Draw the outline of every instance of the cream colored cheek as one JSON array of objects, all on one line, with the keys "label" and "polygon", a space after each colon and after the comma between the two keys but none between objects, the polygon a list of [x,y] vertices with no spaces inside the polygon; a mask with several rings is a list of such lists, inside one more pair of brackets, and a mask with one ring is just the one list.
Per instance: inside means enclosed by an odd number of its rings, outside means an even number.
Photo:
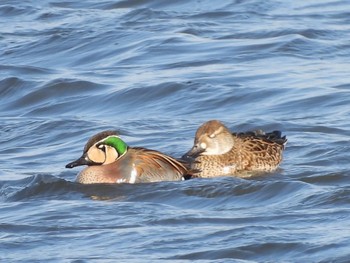
[{"label": "cream colored cheek", "polygon": [[90,148],[87,154],[89,159],[94,162],[97,163],[104,163],[105,161],[105,154],[99,149],[95,147],[91,148]]},{"label": "cream colored cheek", "polygon": [[205,149],[206,149],[207,145],[207,144],[203,142],[200,144],[200,148]]},{"label": "cream colored cheek", "polygon": [[115,148],[107,146],[106,149],[106,159],[104,163],[102,164],[108,164],[112,163],[118,158],[118,154]]}]

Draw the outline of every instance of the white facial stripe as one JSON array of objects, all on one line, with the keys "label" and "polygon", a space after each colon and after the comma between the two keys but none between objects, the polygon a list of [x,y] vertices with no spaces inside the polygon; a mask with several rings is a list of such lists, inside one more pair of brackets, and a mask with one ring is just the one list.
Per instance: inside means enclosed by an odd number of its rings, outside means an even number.
[{"label": "white facial stripe", "polygon": [[114,137],[121,139],[120,138],[120,137],[116,135],[112,135],[108,136],[104,138],[96,143],[94,144],[96,145],[100,143],[101,143],[109,138]]}]

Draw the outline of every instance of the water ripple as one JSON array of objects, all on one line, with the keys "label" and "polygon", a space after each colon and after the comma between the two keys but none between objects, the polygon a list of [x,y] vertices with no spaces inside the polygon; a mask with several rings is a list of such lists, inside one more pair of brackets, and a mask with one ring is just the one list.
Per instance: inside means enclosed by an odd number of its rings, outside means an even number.
[{"label": "water ripple", "polygon": [[[349,145],[349,63],[350,51],[349,2],[340,0],[280,1],[191,1],[182,0],[174,2],[161,0],[129,1],[55,1],[4,1],[0,5],[0,136],[1,140],[0,159],[0,227],[1,231],[0,260],[5,262],[60,261],[78,262],[95,261],[153,262],[158,260],[228,262],[295,261],[306,262],[347,262],[350,241],[346,229],[350,227],[348,203],[350,194],[348,181]],[[151,148],[179,157],[191,147],[196,129],[205,121],[216,118],[222,120],[235,132],[254,129],[281,130],[289,137],[281,168],[274,173],[251,179],[227,177],[179,182],[127,185],[81,185],[74,182],[79,169],[67,171],[64,165],[80,155],[87,138],[102,130],[116,129],[129,145]],[[72,255],[72,247],[78,247]]]}]

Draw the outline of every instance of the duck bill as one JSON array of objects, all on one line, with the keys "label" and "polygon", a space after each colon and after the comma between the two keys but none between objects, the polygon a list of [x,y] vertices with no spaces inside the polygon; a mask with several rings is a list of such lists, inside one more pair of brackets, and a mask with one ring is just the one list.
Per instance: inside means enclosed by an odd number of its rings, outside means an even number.
[{"label": "duck bill", "polygon": [[192,147],[190,151],[189,151],[181,157],[184,159],[192,158],[192,159],[196,158],[201,155],[201,154],[206,150],[199,147],[195,146],[193,147]]},{"label": "duck bill", "polygon": [[85,154],[78,159],[72,162],[67,164],[65,167],[68,168],[73,168],[77,166],[86,165],[92,165],[96,163],[92,162]]}]

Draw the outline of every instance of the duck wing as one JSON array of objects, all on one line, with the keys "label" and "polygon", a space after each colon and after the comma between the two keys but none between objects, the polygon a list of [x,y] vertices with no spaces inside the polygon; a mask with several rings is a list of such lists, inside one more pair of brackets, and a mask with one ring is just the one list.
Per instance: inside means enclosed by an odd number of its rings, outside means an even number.
[{"label": "duck wing", "polygon": [[182,177],[190,173],[189,165],[183,161],[178,160],[170,156],[164,154],[158,151],[139,147],[135,147],[130,149],[134,155],[134,160],[135,168],[139,177],[139,181],[166,181],[181,180]]},{"label": "duck wing", "polygon": [[236,136],[236,149],[240,154],[241,163],[244,170],[252,170],[271,171],[276,169],[279,164],[282,160],[282,154],[287,140],[285,136],[281,137],[281,132],[277,131],[266,133],[259,131],[252,131],[254,132],[249,132],[233,134]]},{"label": "duck wing", "polygon": [[232,135],[243,139],[245,138],[258,139],[268,142],[272,142],[282,146],[284,148],[287,142],[287,140],[286,136],[282,136],[282,132],[278,130],[275,130],[271,132],[265,132],[261,130],[254,130],[256,131],[251,131],[235,133],[232,133]]}]

